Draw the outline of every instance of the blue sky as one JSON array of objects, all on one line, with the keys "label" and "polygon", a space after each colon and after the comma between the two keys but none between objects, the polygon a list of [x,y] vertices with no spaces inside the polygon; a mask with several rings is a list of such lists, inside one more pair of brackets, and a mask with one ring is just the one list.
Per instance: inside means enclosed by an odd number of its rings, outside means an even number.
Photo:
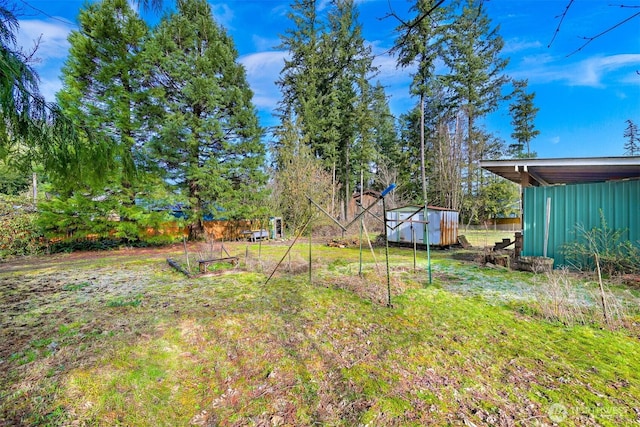
[{"label": "blue sky", "polygon": [[[640,15],[596,39],[576,53],[585,42],[584,37],[593,37],[640,11],[637,0],[633,3],[613,3],[609,0],[577,0],[573,2],[553,43],[549,45],[569,0],[491,0],[485,2],[487,12],[494,25],[500,25],[500,33],[505,41],[504,56],[511,58],[506,73],[516,79],[529,79],[529,90],[536,93],[535,103],[540,109],[535,123],[540,135],[532,142],[531,149],[541,157],[623,156],[625,120],[630,119],[640,125]],[[259,112],[262,126],[271,126],[277,123],[271,114],[281,95],[275,86],[286,52],[278,51],[279,37],[290,24],[287,15],[290,2],[278,0],[210,0],[217,21],[224,26],[234,39],[254,94],[254,102]],[[68,50],[67,36],[77,25],[77,14],[84,0],[15,0],[21,8],[19,42],[28,49],[41,36],[36,67],[41,79],[41,90],[49,100],[53,100],[55,92],[60,88],[60,70]],[[400,16],[407,17],[411,2],[403,0],[358,0],[358,4],[364,36],[372,48],[379,71],[376,77],[386,88],[393,114],[398,116],[411,108],[417,101],[408,94],[411,69],[397,69],[394,58],[387,53],[393,44],[397,22],[392,18],[382,19],[392,10]],[[485,128],[510,143],[512,130],[506,106],[485,119]],[[158,21],[160,14],[144,13],[150,22]],[[165,7],[172,6],[173,1],[165,0]],[[620,4],[637,7],[623,8]]]}]

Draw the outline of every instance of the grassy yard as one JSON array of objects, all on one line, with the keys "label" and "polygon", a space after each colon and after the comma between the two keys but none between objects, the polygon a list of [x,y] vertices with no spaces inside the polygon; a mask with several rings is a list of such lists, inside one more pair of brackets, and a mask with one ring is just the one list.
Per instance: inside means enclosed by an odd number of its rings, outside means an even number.
[{"label": "grassy yard", "polygon": [[[358,249],[312,245],[312,284],[307,274],[308,245],[304,242],[297,245],[267,286],[265,280],[288,247],[280,244],[251,245],[227,244],[228,252],[241,258],[240,266],[189,279],[166,265],[165,257],[181,258],[179,251],[120,251],[96,254],[35,258],[0,265],[0,425],[257,426],[286,426],[323,425],[346,426],[501,425],[620,426],[640,423],[640,335],[637,290],[616,286],[611,289],[626,308],[623,327],[604,329],[596,316],[571,325],[544,318],[536,291],[547,279],[532,274],[490,269],[455,259],[456,251],[432,251],[432,284],[428,283],[423,252],[418,254],[418,269],[414,272],[412,250],[392,248],[390,259],[392,307],[387,307],[386,267],[382,248],[364,252],[361,278]],[[594,284],[573,278],[576,287],[589,290]]]},{"label": "grassy yard", "polygon": [[515,231],[505,231],[489,229],[484,230],[466,229],[461,228],[458,232],[460,235],[464,235],[472,246],[482,248],[488,246],[493,246],[497,242],[501,242],[503,238],[509,238],[510,240],[514,240]]}]

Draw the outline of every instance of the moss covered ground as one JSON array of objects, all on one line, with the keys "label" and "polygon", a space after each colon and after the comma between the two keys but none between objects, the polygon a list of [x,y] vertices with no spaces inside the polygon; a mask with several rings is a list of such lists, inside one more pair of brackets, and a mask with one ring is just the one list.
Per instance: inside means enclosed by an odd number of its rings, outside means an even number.
[{"label": "moss covered ground", "polygon": [[[638,424],[640,415],[640,346],[636,294],[616,284],[615,293],[629,307],[620,326],[608,329],[595,319],[569,324],[540,317],[539,301],[533,294],[544,278],[531,274],[484,268],[472,262],[453,259],[454,251],[432,251],[432,280],[429,284],[424,253],[418,253],[414,272],[412,250],[393,248],[390,257],[392,307],[387,306],[386,264],[382,248],[363,252],[361,268],[359,248],[330,248],[320,243],[311,246],[312,280],[309,284],[307,242],[297,244],[266,286],[266,279],[287,249],[286,244],[226,244],[228,251],[241,257],[240,266],[190,279],[167,266],[165,257],[181,258],[180,251],[118,251],[86,255],[31,258],[0,265],[0,425],[99,425],[156,426],[325,425],[343,426],[504,425],[618,426]],[[576,278],[576,286],[590,286],[587,281]]]}]

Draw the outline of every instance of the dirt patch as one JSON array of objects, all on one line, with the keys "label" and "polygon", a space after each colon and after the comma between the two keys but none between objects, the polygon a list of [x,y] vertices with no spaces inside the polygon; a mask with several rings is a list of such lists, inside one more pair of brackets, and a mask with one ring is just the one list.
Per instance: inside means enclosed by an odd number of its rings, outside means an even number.
[{"label": "dirt patch", "polygon": [[19,272],[58,266],[62,264],[73,266],[74,264],[101,259],[107,259],[112,260],[115,258],[130,259],[137,259],[142,260],[152,258],[160,258],[169,254],[182,251],[182,246],[178,245],[172,245],[167,247],[155,248],[125,248],[112,251],[83,251],[70,253],[46,255],[47,256],[30,256],[14,258],[0,262],[0,273],[5,272]]}]

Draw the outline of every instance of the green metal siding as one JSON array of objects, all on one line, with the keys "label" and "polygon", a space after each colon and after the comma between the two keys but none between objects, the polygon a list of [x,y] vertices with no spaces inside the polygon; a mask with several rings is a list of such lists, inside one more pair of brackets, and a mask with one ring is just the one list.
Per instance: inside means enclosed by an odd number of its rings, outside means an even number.
[{"label": "green metal siding", "polygon": [[524,188],[524,206],[523,229],[524,243],[522,256],[542,256],[544,249],[546,208],[547,198],[551,199],[548,245],[547,256],[555,259],[555,267],[565,265],[566,261],[561,251],[562,244],[576,240],[575,226],[581,224],[586,230],[601,226],[600,209],[602,211],[609,228],[627,230],[624,236],[634,242],[640,242],[640,180],[627,180],[596,183]]}]

